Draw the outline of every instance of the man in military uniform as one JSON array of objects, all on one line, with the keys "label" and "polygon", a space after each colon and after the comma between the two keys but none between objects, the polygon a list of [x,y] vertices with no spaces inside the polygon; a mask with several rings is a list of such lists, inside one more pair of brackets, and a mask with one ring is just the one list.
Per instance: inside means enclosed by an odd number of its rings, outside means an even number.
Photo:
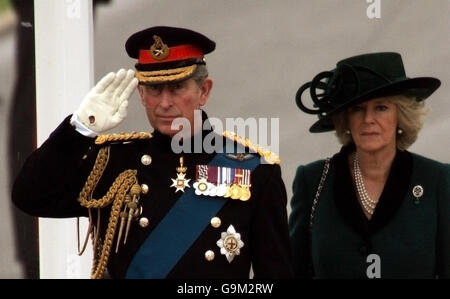
[{"label": "man in military uniform", "polygon": [[[286,194],[277,156],[229,132],[220,137],[234,152],[211,152],[204,149],[194,153],[195,138],[202,140],[215,132],[197,129],[193,122],[198,108],[206,104],[212,87],[212,79],[208,77],[204,56],[214,50],[216,44],[205,36],[187,29],[170,27],[152,27],[134,34],[126,41],[126,50],[130,57],[138,59],[135,72],[131,70],[108,74],[88,93],[75,113],[64,120],[43,145],[30,156],[15,182],[12,195],[15,205],[29,214],[42,217],[67,217],[88,216],[91,224],[89,231],[94,241],[93,278],[102,278],[106,270],[112,278],[248,278],[252,265],[255,278],[286,278],[291,276],[289,239],[287,227]],[[136,86],[154,132],[104,135],[100,134],[118,125],[126,116],[128,100]],[[190,131],[181,140],[191,146],[181,153],[173,150],[172,139],[180,131],[172,127],[173,120],[182,117],[190,123]],[[208,122],[207,114],[202,111],[201,122]]]}]

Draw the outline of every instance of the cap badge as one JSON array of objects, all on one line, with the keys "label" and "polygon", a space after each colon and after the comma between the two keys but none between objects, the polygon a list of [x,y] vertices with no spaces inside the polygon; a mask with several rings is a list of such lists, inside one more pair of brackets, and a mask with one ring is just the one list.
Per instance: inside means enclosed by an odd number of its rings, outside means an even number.
[{"label": "cap badge", "polygon": [[155,35],[153,37],[154,41],[153,45],[150,48],[150,52],[152,57],[157,60],[163,60],[169,56],[170,51],[169,47],[165,44],[164,44],[162,40],[159,36]]}]

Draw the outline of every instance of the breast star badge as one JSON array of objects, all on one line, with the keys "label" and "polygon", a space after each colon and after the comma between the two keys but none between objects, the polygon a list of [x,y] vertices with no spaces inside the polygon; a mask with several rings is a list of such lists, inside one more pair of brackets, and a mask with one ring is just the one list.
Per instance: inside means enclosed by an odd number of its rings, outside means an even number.
[{"label": "breast star badge", "polygon": [[241,238],[240,234],[235,231],[233,225],[230,225],[226,232],[221,232],[221,239],[218,240],[216,244],[220,249],[221,254],[226,256],[227,262],[231,263],[235,256],[240,254],[240,249],[245,245]]},{"label": "breast star badge", "polygon": [[173,187],[177,189],[176,190],[175,193],[179,191],[185,192],[184,191],[184,190],[187,186],[188,188],[190,187],[188,183],[189,183],[190,179],[186,179],[185,177],[187,168],[183,166],[183,157],[180,157],[180,167],[178,167],[176,168],[177,172],[177,178],[175,179],[171,179],[172,181],[172,185],[169,187]]}]

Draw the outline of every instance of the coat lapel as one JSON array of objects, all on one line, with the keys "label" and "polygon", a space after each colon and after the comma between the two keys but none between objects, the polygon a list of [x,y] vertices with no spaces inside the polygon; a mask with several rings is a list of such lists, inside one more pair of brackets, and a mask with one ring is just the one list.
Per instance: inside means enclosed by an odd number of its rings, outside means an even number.
[{"label": "coat lapel", "polygon": [[345,222],[355,230],[359,234],[364,237],[368,237],[375,233],[383,227],[393,218],[400,207],[407,193],[412,172],[412,157],[410,153],[406,151],[397,151],[385,186],[370,222],[365,216],[357,198],[355,189],[348,163],[348,155],[355,150],[354,145],[343,147],[340,152],[333,157],[332,162],[335,166],[336,176],[333,188],[335,196],[334,197],[336,205]]}]

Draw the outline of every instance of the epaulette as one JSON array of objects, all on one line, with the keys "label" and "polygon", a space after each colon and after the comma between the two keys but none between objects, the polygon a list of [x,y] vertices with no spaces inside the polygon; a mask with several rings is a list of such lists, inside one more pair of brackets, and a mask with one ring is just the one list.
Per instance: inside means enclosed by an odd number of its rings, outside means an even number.
[{"label": "epaulette", "polygon": [[124,133],[116,134],[118,133],[112,134],[98,135],[95,141],[95,144],[100,145],[111,142],[118,142],[116,141],[123,142],[127,141],[140,140],[149,139],[153,137],[151,133],[147,132],[132,132],[130,133]]},{"label": "epaulette", "polygon": [[280,157],[271,151],[252,143],[249,139],[245,138],[245,139],[237,135],[236,133],[228,131],[224,131],[223,136],[232,140],[244,146],[249,148],[252,151],[257,153],[261,156],[270,164],[280,164],[281,162]]}]

